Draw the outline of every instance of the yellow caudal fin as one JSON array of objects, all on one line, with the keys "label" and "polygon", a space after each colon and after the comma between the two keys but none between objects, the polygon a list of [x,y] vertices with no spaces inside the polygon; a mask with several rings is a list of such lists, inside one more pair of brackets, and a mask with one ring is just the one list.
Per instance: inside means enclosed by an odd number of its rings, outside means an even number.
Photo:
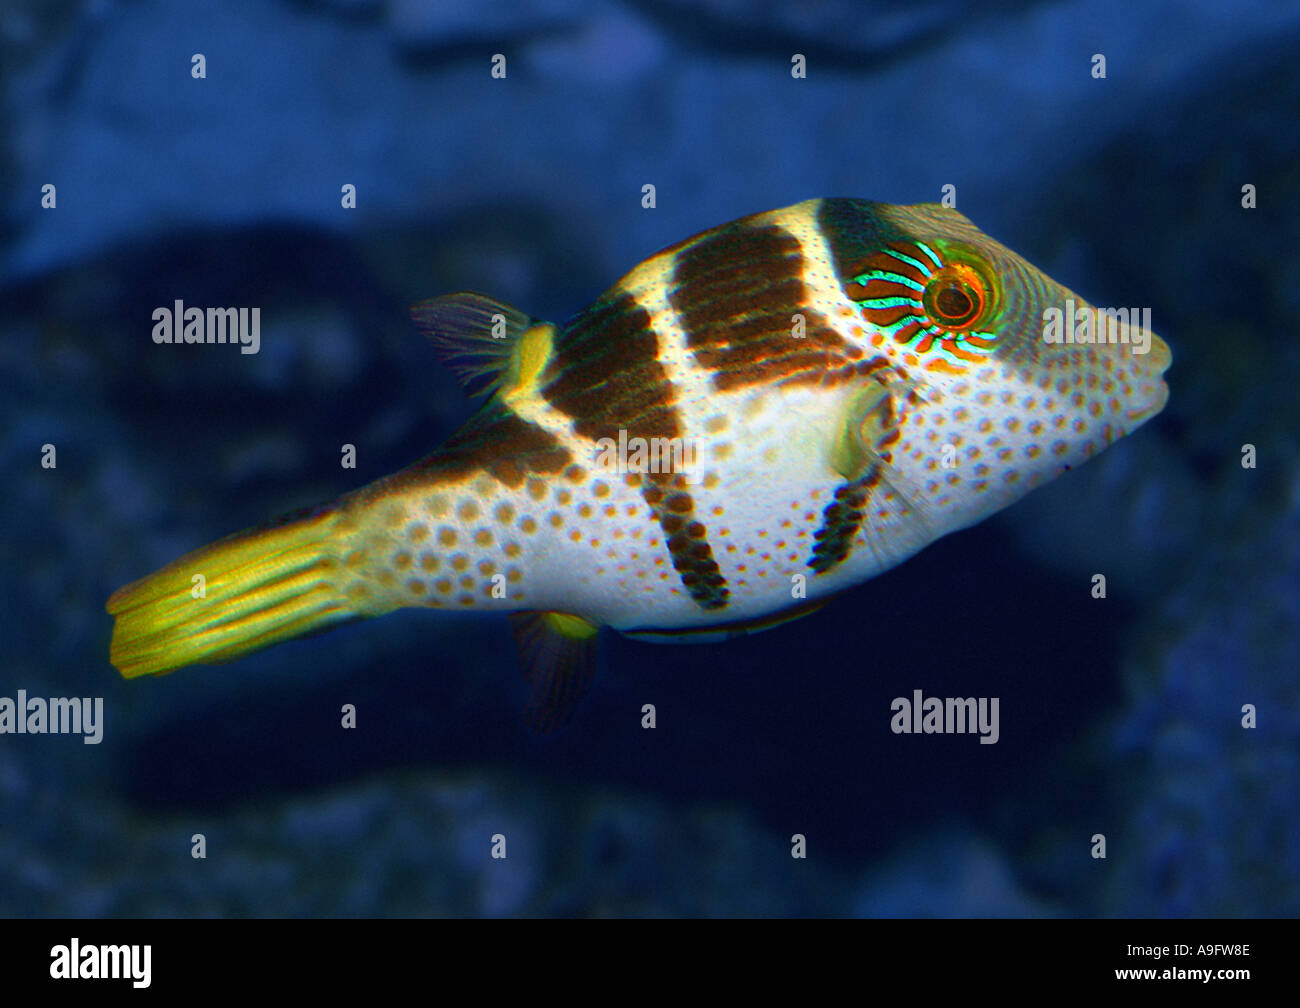
[{"label": "yellow caudal fin", "polygon": [[270,525],[230,536],[178,559],[162,569],[113,593],[106,606],[115,619],[110,651],[110,661],[126,678],[165,673],[195,663],[222,662],[359,615],[351,609],[337,587],[339,563],[336,530],[341,512],[331,507],[291,516]]}]

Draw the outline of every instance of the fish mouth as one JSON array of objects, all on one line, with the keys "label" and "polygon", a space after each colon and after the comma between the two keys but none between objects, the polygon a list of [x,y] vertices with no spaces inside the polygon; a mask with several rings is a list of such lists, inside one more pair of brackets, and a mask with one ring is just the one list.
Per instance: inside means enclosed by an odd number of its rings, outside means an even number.
[{"label": "fish mouth", "polygon": [[1167,384],[1161,379],[1146,404],[1140,407],[1126,410],[1124,415],[1132,421],[1139,422],[1147,420],[1160,412],[1166,404],[1169,396],[1169,390]]},{"label": "fish mouth", "polygon": [[1162,374],[1172,364],[1172,351],[1166,342],[1156,334],[1151,333],[1151,344],[1148,355],[1149,367],[1158,374]]},{"label": "fish mouth", "polygon": [[1142,370],[1146,372],[1148,380],[1143,383],[1143,391],[1148,393],[1144,404],[1126,411],[1126,415],[1131,421],[1142,422],[1159,413],[1166,405],[1169,395],[1169,389],[1162,376],[1172,363],[1172,351],[1166,342],[1154,333],[1150,333],[1151,342],[1147,354],[1142,356]]}]

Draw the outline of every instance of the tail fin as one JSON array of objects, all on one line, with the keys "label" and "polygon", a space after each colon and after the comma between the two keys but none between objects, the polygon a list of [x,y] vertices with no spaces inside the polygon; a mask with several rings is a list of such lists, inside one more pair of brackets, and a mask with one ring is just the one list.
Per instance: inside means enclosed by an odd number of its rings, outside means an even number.
[{"label": "tail fin", "polygon": [[293,514],[269,525],[236,534],[188,554],[150,575],[118,590],[108,599],[107,611],[116,617],[110,649],[110,660],[125,678],[164,673],[195,663],[222,662],[357,616],[338,589],[335,526],[341,514],[331,507]]}]

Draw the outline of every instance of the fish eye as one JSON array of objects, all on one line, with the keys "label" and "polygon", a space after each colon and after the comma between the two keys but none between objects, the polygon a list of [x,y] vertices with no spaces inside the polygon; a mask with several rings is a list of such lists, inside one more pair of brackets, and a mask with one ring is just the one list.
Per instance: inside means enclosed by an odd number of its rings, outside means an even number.
[{"label": "fish eye", "polygon": [[942,267],[929,278],[922,296],[922,303],[929,318],[936,326],[949,331],[968,331],[975,328],[983,315],[989,300],[989,287],[979,272],[965,263],[952,263]]}]

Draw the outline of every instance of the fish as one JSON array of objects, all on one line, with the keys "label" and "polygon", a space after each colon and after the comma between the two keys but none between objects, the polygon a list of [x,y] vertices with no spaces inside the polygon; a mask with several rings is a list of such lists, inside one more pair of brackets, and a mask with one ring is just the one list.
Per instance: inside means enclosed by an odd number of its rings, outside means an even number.
[{"label": "fish", "polygon": [[1168,399],[1169,346],[1147,328],[1116,326],[1116,310],[1096,308],[987,235],[954,208],[825,197],[749,216],[706,230],[649,257],[563,325],[542,320],[480,293],[456,292],[416,304],[410,316],[481,406],[442,446],[411,466],[324,504],[222,539],[112,593],[110,660],[125,678],[162,674],[193,664],[225,662],[302,635],[409,607],[507,613],[530,690],[525,719],[539,733],[563,726],[591,686],[602,628],[653,642],[717,642],[804,616],[853,587],[901,563],[943,535],[973,525],[1090,458],[1159,413]]}]

